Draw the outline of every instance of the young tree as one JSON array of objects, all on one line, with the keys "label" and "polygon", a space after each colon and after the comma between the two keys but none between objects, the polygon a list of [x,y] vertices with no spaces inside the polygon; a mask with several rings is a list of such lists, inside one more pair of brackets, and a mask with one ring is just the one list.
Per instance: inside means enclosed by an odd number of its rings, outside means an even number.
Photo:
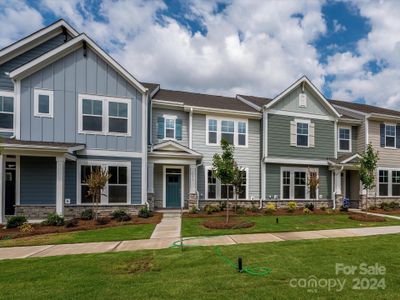
[{"label": "young tree", "polygon": [[310,198],[314,200],[315,202],[318,198],[317,191],[319,187],[320,181],[319,177],[316,171],[314,170],[308,169],[308,179],[307,183],[309,187],[310,194]]},{"label": "young tree", "polygon": [[233,189],[235,193],[235,212],[236,214],[237,207],[238,197],[242,189],[243,182],[244,176],[244,170],[237,165],[236,160],[234,163],[233,175],[233,179],[231,183],[233,187]]},{"label": "young tree", "polygon": [[234,151],[234,146],[229,144],[225,139],[221,140],[222,155],[217,153],[213,155],[212,169],[214,177],[220,180],[221,184],[226,186],[227,190],[226,209],[226,222],[229,223],[229,194],[228,185],[232,184],[234,179],[235,168]]},{"label": "young tree", "polygon": [[100,168],[98,168],[93,171],[88,176],[85,181],[87,183],[88,187],[88,195],[92,197],[93,205],[95,209],[94,212],[94,219],[97,220],[98,214],[98,207],[101,199],[102,191],[106,185],[111,176],[107,171],[107,170]]},{"label": "young tree", "polygon": [[359,171],[360,179],[364,189],[366,190],[366,202],[365,207],[367,213],[368,210],[368,199],[369,191],[375,187],[375,177],[379,155],[378,151],[374,151],[373,147],[371,143],[369,143],[366,150],[363,153],[359,162]]}]

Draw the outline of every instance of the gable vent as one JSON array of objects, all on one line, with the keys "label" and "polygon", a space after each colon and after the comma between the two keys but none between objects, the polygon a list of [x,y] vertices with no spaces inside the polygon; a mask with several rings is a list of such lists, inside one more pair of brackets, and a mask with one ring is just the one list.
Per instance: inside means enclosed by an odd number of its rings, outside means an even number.
[{"label": "gable vent", "polygon": [[300,93],[299,96],[299,107],[302,108],[306,108],[307,106],[307,97],[305,93]]}]

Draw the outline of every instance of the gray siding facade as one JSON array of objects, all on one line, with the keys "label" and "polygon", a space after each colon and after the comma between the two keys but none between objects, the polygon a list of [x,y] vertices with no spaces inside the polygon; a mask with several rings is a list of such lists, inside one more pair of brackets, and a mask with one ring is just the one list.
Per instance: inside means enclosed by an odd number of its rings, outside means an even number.
[{"label": "gray siding facade", "polygon": [[[143,113],[142,106],[142,95],[101,58],[88,48],[87,57],[84,57],[82,47],[37,72],[22,80],[21,85],[21,139],[24,140],[78,143],[86,144],[86,149],[112,150],[142,152],[142,135],[147,133],[142,124]],[[96,134],[78,134],[78,98],[78,94],[88,94],[113,97],[131,98],[131,137]],[[54,118],[34,117],[34,88],[54,90]]]}]

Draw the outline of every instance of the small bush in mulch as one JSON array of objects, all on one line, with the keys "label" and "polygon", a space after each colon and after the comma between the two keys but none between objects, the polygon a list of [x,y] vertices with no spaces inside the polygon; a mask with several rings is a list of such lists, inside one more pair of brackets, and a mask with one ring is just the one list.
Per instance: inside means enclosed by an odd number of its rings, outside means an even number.
[{"label": "small bush in mulch", "polygon": [[143,218],[148,218],[152,216],[152,213],[147,206],[145,206],[141,208],[140,209],[138,213],[138,217]]},{"label": "small bush in mulch", "polygon": [[68,228],[77,227],[79,223],[79,219],[75,218],[71,219],[70,219],[65,222],[65,227]]},{"label": "small bush in mulch", "polygon": [[256,222],[247,222],[240,220],[231,220],[227,223],[223,220],[208,220],[203,223],[204,228],[205,227],[211,229],[232,229],[249,228],[254,226]]},{"label": "small bush in mulch", "polygon": [[122,209],[116,209],[118,210],[114,210],[111,215],[113,219],[118,220],[116,221],[123,222],[130,221],[132,219],[131,217],[126,210]]},{"label": "small bush in mulch", "polygon": [[7,221],[6,228],[16,228],[22,225],[27,222],[27,218],[25,216],[19,215],[20,216],[16,215],[18,216],[12,216],[8,218],[7,217]]},{"label": "small bush in mulch", "polygon": [[63,226],[65,222],[63,217],[55,213],[49,213],[46,218],[42,223],[43,225],[48,226]]},{"label": "small bush in mulch", "polygon": [[358,221],[367,222],[386,222],[386,219],[382,217],[377,216],[373,216],[364,214],[350,214],[349,217],[350,219]]},{"label": "small bush in mulch", "polygon": [[92,220],[94,217],[94,213],[92,209],[86,209],[82,211],[81,215],[81,219],[84,220]]},{"label": "small bush in mulch", "polygon": [[110,223],[111,219],[108,217],[98,217],[96,221],[97,224],[100,225],[105,225],[109,223]]}]

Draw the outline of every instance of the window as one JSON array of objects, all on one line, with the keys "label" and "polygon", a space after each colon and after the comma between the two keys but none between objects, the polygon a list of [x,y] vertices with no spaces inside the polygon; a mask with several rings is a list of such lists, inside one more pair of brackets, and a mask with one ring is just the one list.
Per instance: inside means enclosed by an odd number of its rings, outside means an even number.
[{"label": "window", "polygon": [[387,170],[380,170],[379,173],[379,195],[382,196],[388,196],[389,189],[388,172]]},{"label": "window", "polygon": [[216,144],[217,142],[217,120],[211,119],[209,119],[208,122],[208,143],[211,144]]},{"label": "window", "polygon": [[101,168],[108,171],[111,176],[102,192],[100,204],[130,203],[130,162],[118,162],[96,161],[78,161],[78,169],[80,172],[77,177],[78,183],[78,192],[80,189],[80,195],[78,195],[78,203],[87,204],[93,204],[92,196],[88,195],[88,186],[86,182],[91,173]]},{"label": "window", "polygon": [[396,144],[396,126],[392,125],[387,125],[386,123],[385,128],[385,147],[387,147],[394,148]]},{"label": "window", "polygon": [[209,199],[216,199],[216,191],[217,181],[213,174],[212,170],[208,169],[210,170],[207,170],[207,184],[208,188],[207,197]]},{"label": "window", "polygon": [[114,98],[91,95],[79,95],[79,106],[78,110],[79,116],[79,123],[78,125],[79,133],[91,133],[109,135],[121,135],[125,136],[130,135],[130,99]]},{"label": "window", "polygon": [[88,186],[86,182],[91,173],[100,168],[100,166],[92,165],[82,165],[81,168],[81,203],[93,203],[92,196],[88,194],[89,190]]},{"label": "window", "polygon": [[37,117],[47,117],[52,118],[53,116],[53,108],[54,102],[53,91],[48,90],[34,89],[34,115]]},{"label": "window", "polygon": [[244,122],[238,122],[238,145],[245,146],[246,144],[246,123]]},{"label": "window", "polygon": [[306,199],[306,172],[294,172],[294,199]]},{"label": "window", "polygon": [[109,166],[108,171],[111,176],[108,182],[108,203],[127,203],[127,167],[121,166]]},{"label": "window", "polygon": [[392,196],[400,196],[400,171],[392,171]]},{"label": "window", "polygon": [[103,132],[103,112],[102,101],[98,100],[83,99],[82,104],[82,129],[85,131],[92,131]]},{"label": "window", "polygon": [[290,199],[290,171],[283,171],[282,175],[283,193],[283,199]]},{"label": "window", "polygon": [[308,128],[309,124],[308,123],[304,123],[298,122],[297,124],[296,122],[297,130],[297,146],[308,147]]},{"label": "window", "polygon": [[241,172],[242,176],[241,187],[240,185],[238,197],[240,199],[247,199],[247,174],[246,170],[242,170]]},{"label": "window", "polygon": [[234,190],[232,185],[221,185],[221,199],[226,199],[229,194],[229,199],[233,199],[234,197]]},{"label": "window", "polygon": [[175,139],[175,118],[173,118],[165,117],[165,137],[171,139]]},{"label": "window", "polygon": [[234,122],[232,121],[222,121],[221,124],[221,139],[225,139],[228,143],[233,145],[234,143]]},{"label": "window", "polygon": [[14,108],[13,97],[10,96],[0,95],[0,127],[2,130],[11,131],[13,130],[14,116]]},{"label": "window", "polygon": [[339,150],[342,151],[351,151],[351,133],[350,128],[339,128]]},{"label": "window", "polygon": [[110,100],[109,105],[109,127],[108,131],[110,132],[119,133],[127,133],[128,131],[128,103],[112,102]]}]

